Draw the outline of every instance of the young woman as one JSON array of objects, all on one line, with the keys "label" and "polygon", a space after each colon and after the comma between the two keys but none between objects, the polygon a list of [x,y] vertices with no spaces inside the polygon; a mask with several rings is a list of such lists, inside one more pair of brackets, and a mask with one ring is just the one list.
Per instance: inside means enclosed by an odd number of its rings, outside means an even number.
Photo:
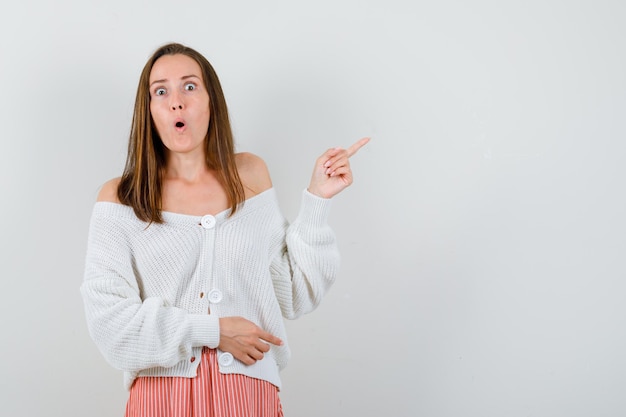
[{"label": "young woman", "polygon": [[364,138],[348,149],[331,148],[316,160],[309,187],[303,191],[300,213],[290,225],[281,214],[266,165],[260,157],[247,153],[235,153],[227,108],[217,75],[208,61],[194,49],[176,43],[160,47],[147,62],[140,77],[125,169],[121,178],[111,180],[102,187],[92,213],[82,292],[90,334],[107,361],[124,372],[126,386],[130,391],[125,416],[282,416],[278,392],[280,385],[279,371],[285,366],[290,354],[282,318],[293,319],[314,309],[336,277],[339,257],[334,235],[327,223],[331,198],[353,182],[348,159],[369,140]]}]

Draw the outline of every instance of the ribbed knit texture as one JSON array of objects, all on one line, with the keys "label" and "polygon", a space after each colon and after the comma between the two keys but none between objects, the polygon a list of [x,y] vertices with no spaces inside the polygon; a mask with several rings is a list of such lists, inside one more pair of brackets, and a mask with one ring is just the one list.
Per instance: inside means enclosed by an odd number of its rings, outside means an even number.
[{"label": "ribbed knit texture", "polygon": [[[137,375],[195,377],[202,347],[216,348],[219,343],[219,317],[242,316],[285,341],[283,346],[273,346],[261,361],[249,367],[234,359],[230,365],[220,362],[220,372],[242,374],[265,380],[280,387],[279,370],[285,366],[290,356],[283,318],[293,319],[314,310],[335,279],[339,265],[339,254],[334,234],[327,223],[331,202],[303,191],[300,213],[290,226],[280,212],[274,189],[270,189],[247,200],[231,218],[226,211],[215,215],[215,226],[207,229],[201,225],[202,217],[163,212],[165,223],[149,225],[138,219],[130,207],[115,203],[99,202],[94,205],[90,226],[84,282],[81,287],[90,334],[108,362],[125,373],[125,385],[128,389]],[[210,302],[211,290],[218,290],[221,296],[219,302]]]}]

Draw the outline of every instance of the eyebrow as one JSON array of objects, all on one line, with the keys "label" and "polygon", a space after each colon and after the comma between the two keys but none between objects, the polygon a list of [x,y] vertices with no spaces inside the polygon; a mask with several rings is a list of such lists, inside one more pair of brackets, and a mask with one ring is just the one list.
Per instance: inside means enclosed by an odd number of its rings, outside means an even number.
[{"label": "eyebrow", "polygon": [[[181,77],[181,80],[185,80],[191,78],[196,78],[200,80],[201,79],[199,76],[192,74],[190,75],[188,75]],[[161,80],[156,80],[149,84],[151,88],[154,84],[161,83],[168,81],[167,79],[159,79]]]}]

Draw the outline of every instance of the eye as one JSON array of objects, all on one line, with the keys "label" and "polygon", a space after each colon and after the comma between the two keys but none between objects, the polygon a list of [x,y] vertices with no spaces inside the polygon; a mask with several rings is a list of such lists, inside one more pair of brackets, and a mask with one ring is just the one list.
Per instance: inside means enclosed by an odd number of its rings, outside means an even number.
[{"label": "eye", "polygon": [[192,83],[187,83],[186,85],[185,83],[184,89],[187,91],[192,91],[196,89],[196,85]]},{"label": "eye", "polygon": [[164,95],[166,92],[167,91],[163,88],[157,88],[155,91],[155,95],[158,96]]}]

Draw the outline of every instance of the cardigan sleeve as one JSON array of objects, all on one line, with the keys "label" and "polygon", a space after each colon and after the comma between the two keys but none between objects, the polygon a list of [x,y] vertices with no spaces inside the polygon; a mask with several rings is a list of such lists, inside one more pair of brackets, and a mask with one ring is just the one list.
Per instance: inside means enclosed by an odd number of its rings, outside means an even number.
[{"label": "cardigan sleeve", "polygon": [[201,346],[216,347],[219,343],[219,318],[206,314],[191,314],[182,309],[166,305],[160,298],[154,297],[142,300],[133,265],[130,243],[132,231],[124,228],[120,220],[105,216],[99,216],[94,213],[91,219],[86,258],[84,280],[81,287],[89,333],[107,361],[115,368],[131,372],[158,366],[170,367],[191,356],[192,348]]},{"label": "cardigan sleeve", "polygon": [[331,201],[314,195],[304,189],[299,213],[295,220],[290,224],[285,223],[280,233],[276,233],[274,237],[273,254],[271,264],[271,271],[274,288],[283,316],[288,319],[294,319],[312,311],[317,307],[328,290],[334,282],[339,268],[340,260],[339,252],[335,236],[327,221],[330,213]]}]

